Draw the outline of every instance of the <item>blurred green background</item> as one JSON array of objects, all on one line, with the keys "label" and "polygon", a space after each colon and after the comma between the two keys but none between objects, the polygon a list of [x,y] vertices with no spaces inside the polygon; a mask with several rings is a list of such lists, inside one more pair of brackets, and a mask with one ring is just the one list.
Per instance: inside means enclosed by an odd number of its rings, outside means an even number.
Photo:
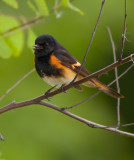
[{"label": "blurred green background", "polygon": [[[130,138],[106,131],[90,128],[83,124],[51,109],[38,105],[34,105],[21,108],[4,113],[0,115],[0,131],[6,140],[0,142],[0,160],[63,160],[112,160],[134,160],[134,140]],[[81,62],[87,47],[98,16],[101,4],[101,0],[83,0],[74,0],[72,4],[80,9],[84,14],[84,16],[66,7],[62,7],[58,10],[48,15],[48,10],[54,7],[55,1],[53,0],[40,1],[34,0],[0,0],[0,31],[1,33],[7,30],[42,14],[49,22],[40,21],[26,29],[21,29],[17,32],[9,32],[5,38],[0,37],[0,96],[20,78],[34,67],[34,56],[32,46],[36,37],[42,34],[51,34]],[[107,26],[110,27],[116,47],[117,57],[121,49],[121,36],[123,31],[124,15],[124,0],[107,0],[105,4],[103,12],[89,53],[86,60],[85,66],[91,73],[113,62],[112,49],[111,44],[107,30]],[[116,125],[117,121],[116,100],[102,93],[97,97],[69,111],[95,122],[106,125]],[[51,87],[43,82],[35,71],[10,93],[6,97],[3,101],[0,102],[0,107],[4,106],[10,103],[15,99],[17,102],[27,100],[42,94]],[[121,123],[127,123],[134,122],[134,96],[133,91],[134,71],[132,68],[120,81],[121,92],[125,97],[121,102]],[[79,92],[74,89],[70,89],[68,94],[59,94],[52,98],[51,103],[63,107],[70,106],[92,95],[96,90],[83,87],[85,91]],[[125,43],[124,57],[134,52],[134,1],[130,0],[127,3],[127,31],[126,35],[127,39]],[[99,77],[101,81],[107,84],[114,79],[114,70]],[[122,73],[132,62],[119,68],[119,73]],[[120,128],[129,132],[134,132],[134,127]],[[41,8],[45,8],[43,13]],[[111,86],[116,89],[115,85]]]}]

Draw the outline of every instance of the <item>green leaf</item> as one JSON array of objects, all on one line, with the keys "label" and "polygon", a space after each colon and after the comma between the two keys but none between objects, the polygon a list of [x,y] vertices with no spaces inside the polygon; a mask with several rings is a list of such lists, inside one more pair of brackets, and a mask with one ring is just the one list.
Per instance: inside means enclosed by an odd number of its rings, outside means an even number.
[{"label": "green leaf", "polygon": [[84,15],[84,14],[80,9],[75,6],[68,0],[62,0],[62,5],[67,7],[71,9],[76,12],[77,12],[82,15]]},{"label": "green leaf", "polygon": [[23,38],[21,34],[21,33],[17,34],[16,34],[10,37],[6,37],[5,40],[6,44],[7,44],[11,51],[11,55],[16,56],[14,57],[18,57],[21,53],[21,52],[23,45]]},{"label": "green leaf", "polygon": [[18,8],[18,4],[16,0],[2,0],[9,5],[14,8]]},{"label": "green leaf", "polygon": [[49,11],[46,3],[45,0],[35,0],[35,2],[38,7],[39,11],[39,15],[46,16],[50,15],[49,14]]},{"label": "green leaf", "polygon": [[[10,49],[10,56],[9,55],[7,56],[6,57],[6,58],[10,58],[9,57],[12,55],[16,57],[18,57],[20,54],[23,46],[24,40],[23,34],[22,30],[21,32],[14,31],[15,33],[12,32],[12,29],[11,32],[6,33],[4,36],[8,36],[3,38],[4,42],[9,49]],[[0,32],[3,28],[4,30],[2,31],[5,31],[19,25],[20,23],[15,19],[10,18],[12,17],[6,17],[6,18],[3,16],[0,17],[0,23],[3,25],[0,25]],[[7,55],[7,53],[5,54]],[[21,31],[21,28],[20,29]]]},{"label": "green leaf", "polygon": [[3,39],[3,38],[0,37],[0,57],[5,58],[9,58],[11,55],[11,51],[9,47],[7,45]]}]

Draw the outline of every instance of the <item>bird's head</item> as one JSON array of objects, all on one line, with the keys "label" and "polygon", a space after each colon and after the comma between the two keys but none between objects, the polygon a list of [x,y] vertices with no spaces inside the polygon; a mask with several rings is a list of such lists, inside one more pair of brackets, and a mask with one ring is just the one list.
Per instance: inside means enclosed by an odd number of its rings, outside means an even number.
[{"label": "bird's head", "polygon": [[48,55],[52,53],[56,48],[56,44],[57,42],[55,38],[50,35],[44,34],[46,35],[42,35],[38,36],[36,40],[35,41],[35,45],[33,46],[35,51],[35,55],[38,57],[40,57]]}]

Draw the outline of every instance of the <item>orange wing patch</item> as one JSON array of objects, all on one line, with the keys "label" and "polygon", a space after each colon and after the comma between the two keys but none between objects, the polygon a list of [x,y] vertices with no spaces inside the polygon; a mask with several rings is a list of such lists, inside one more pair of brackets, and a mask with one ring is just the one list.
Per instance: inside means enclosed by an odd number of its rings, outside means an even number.
[{"label": "orange wing patch", "polygon": [[53,55],[51,55],[50,64],[53,66],[55,66],[60,69],[63,69],[63,73],[62,71],[64,78],[66,78],[66,80],[69,79],[67,80],[71,82],[71,79],[72,81],[75,76],[76,74],[74,71],[67,67],[61,64],[61,61],[58,59]]},{"label": "orange wing patch", "polygon": [[58,68],[68,68],[62,65],[60,60],[58,59],[53,55],[51,55],[50,62],[50,63],[52,66],[56,66]]}]

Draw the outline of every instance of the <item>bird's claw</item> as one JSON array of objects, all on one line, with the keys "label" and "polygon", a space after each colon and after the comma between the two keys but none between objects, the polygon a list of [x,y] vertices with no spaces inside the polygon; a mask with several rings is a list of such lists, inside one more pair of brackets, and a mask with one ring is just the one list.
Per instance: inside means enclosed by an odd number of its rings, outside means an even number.
[{"label": "bird's claw", "polygon": [[46,91],[44,95],[45,95],[47,100],[48,100],[49,102],[52,97],[49,97],[50,92],[56,87],[56,85],[52,87]]},{"label": "bird's claw", "polygon": [[65,84],[62,84],[60,88],[61,92],[67,93],[67,90],[64,90]]}]

